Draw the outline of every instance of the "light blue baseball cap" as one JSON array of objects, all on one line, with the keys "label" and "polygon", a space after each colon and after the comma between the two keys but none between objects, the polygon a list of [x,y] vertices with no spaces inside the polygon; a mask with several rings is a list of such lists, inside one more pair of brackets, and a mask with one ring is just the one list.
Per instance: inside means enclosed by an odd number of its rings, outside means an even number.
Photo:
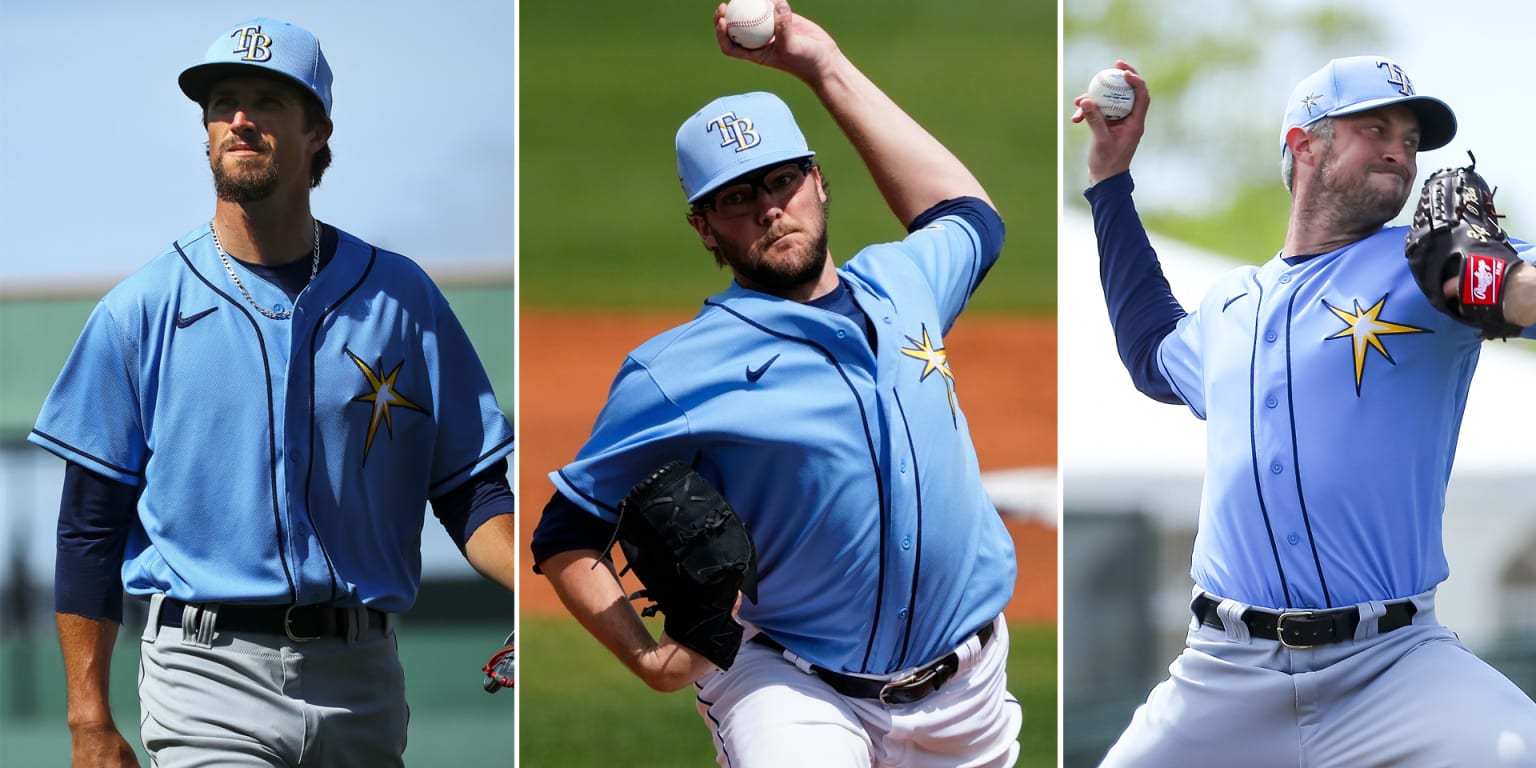
[{"label": "light blue baseball cap", "polygon": [[691,204],[738,176],[753,170],[813,156],[787,105],[776,95],[765,92],[751,92],[716,99],[688,118],[679,129],[676,136],[678,175],[687,200]]},{"label": "light blue baseball cap", "polygon": [[1441,100],[1416,94],[1411,80],[1401,66],[1386,58],[1377,56],[1358,56],[1335,59],[1300,82],[1293,91],[1287,107],[1281,133],[1281,146],[1284,151],[1286,135],[1292,127],[1307,127],[1326,117],[1353,114],[1394,104],[1404,104],[1416,113],[1420,126],[1420,152],[1437,149],[1449,143],[1456,135],[1457,123],[1451,108]]},{"label": "light blue baseball cap", "polygon": [[259,69],[286,77],[319,99],[328,118],[332,107],[332,73],[315,35],[304,28],[269,18],[259,18],[231,27],[210,45],[202,62],[180,73],[178,83],[186,96],[204,106],[208,93],[215,81]]}]

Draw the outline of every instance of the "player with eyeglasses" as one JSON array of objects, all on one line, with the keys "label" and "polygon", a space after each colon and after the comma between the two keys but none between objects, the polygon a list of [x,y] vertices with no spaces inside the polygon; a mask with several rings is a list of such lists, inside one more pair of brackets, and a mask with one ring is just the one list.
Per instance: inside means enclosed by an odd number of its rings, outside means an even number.
[{"label": "player with eyeglasses", "polygon": [[[788,106],[773,93],[755,92],[717,98],[684,120],[674,147],[691,227],[734,280],[689,322],[649,340],[626,357],[589,439],[572,462],[549,475],[556,488],[531,540],[533,558],[575,618],[635,674],[660,691],[696,684],[699,713],[714,739],[718,764],[734,766],[1008,766],[1017,758],[1022,709],[1006,687],[1007,627],[1000,614],[1013,591],[1016,569],[1012,541],[985,492],[943,339],[1001,252],[1004,227],[980,183],[961,162],[848,61],[827,34],[779,1],[773,43],[749,52],[730,41],[717,11],[717,39],[724,53],[787,71],[809,86],[857,150],[904,232],[899,240],[867,246],[838,268],[828,247],[826,180]],[[744,641],[726,670],[665,632],[655,639],[632,607],[608,557],[619,502],[636,483],[674,459],[687,463],[722,493],[751,533],[758,557],[758,599],[740,604]]]},{"label": "player with eyeglasses", "polygon": [[798,190],[815,164],[807,159],[770,169],[760,174],[748,174],[729,183],[718,192],[694,205],[694,213],[712,209],[725,218],[739,218],[750,213],[757,199],[757,189],[761,188],[775,202],[781,202]]}]

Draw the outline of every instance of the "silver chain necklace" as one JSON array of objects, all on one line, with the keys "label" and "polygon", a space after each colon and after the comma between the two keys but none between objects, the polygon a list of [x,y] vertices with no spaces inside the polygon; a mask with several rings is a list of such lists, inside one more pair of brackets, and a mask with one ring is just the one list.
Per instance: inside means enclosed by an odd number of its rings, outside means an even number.
[{"label": "silver chain necklace", "polygon": [[[258,305],[245,287],[233,268],[230,258],[221,244],[214,223],[210,220],[210,229],[217,254],[233,281],[251,307],[266,317],[276,320],[284,320],[292,317],[293,311],[274,312]],[[312,283],[318,272],[320,261],[320,222],[314,219],[314,249],[309,283]]]}]

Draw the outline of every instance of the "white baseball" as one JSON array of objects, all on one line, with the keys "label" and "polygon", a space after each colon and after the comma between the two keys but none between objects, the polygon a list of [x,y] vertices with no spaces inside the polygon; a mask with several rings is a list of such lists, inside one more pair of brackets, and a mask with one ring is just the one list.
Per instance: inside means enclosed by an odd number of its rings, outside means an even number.
[{"label": "white baseball", "polygon": [[1134,89],[1126,82],[1124,70],[1109,68],[1096,73],[1089,83],[1087,95],[1092,99],[1106,118],[1112,120],[1119,120],[1130,114],[1135,102]]},{"label": "white baseball", "polygon": [[737,44],[745,48],[754,49],[760,48],[768,44],[774,35],[774,6],[771,0],[730,0],[724,14],[728,36]]}]

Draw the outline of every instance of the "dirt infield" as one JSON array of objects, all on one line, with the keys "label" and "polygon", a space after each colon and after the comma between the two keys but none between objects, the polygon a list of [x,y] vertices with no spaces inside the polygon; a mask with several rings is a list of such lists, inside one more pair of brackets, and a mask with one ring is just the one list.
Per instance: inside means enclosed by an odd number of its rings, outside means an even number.
[{"label": "dirt infield", "polygon": [[[688,319],[690,314],[597,314],[523,310],[520,316],[518,453],[524,576],[519,594],[521,609],[534,614],[561,610],[546,580],[531,573],[531,555],[526,548],[539,513],[554,489],[545,475],[571,459],[586,437],[624,355],[647,338]],[[963,318],[945,342],[960,401],[967,414],[983,471],[1022,467],[1054,467],[1056,460],[1056,326],[1053,320],[980,315]],[[1057,529],[1030,522],[1009,521],[1019,560],[1019,581],[1007,611],[1009,617],[1037,621],[1056,621]]]}]

